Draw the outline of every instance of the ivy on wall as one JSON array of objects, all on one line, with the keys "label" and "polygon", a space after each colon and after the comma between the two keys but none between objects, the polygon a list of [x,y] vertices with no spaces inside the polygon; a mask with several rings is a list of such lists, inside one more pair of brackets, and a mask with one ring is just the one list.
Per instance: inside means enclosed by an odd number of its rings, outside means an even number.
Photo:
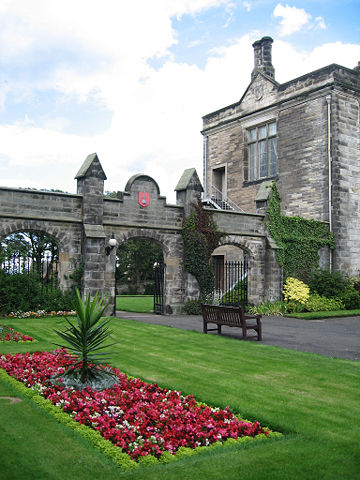
[{"label": "ivy on wall", "polygon": [[299,216],[286,216],[281,214],[281,198],[275,182],[272,183],[272,194],[270,198],[268,211],[269,221],[267,224],[270,234],[280,248],[276,253],[276,258],[284,273],[284,278],[292,276],[305,281],[310,272],[317,268],[319,264],[319,251],[322,247],[327,246],[334,249],[334,238],[327,224],[323,222],[310,219],[306,219]]},{"label": "ivy on wall", "polygon": [[213,292],[213,283],[214,275],[212,266],[210,260],[213,250],[219,246],[220,238],[226,234],[218,230],[218,227],[213,218],[212,212],[206,211],[203,207],[200,197],[197,197],[197,202],[192,204],[192,211],[184,223],[182,230],[182,235],[184,243],[184,267],[186,271],[194,276],[198,282],[202,299]]}]

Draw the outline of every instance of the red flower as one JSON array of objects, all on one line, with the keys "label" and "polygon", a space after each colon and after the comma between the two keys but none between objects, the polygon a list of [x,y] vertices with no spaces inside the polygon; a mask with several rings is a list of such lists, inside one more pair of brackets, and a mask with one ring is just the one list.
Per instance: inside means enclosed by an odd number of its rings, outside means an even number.
[{"label": "red flower", "polygon": [[52,352],[40,352],[0,356],[0,367],[29,387],[35,389],[42,395],[63,410],[71,415],[75,420],[96,430],[135,459],[150,454],[160,457],[166,450],[175,454],[180,446],[195,448],[195,447],[242,436],[254,436],[264,432],[268,436],[268,430],[264,430],[257,421],[253,423],[241,421],[232,414],[228,407],[220,409],[197,404],[193,396],[182,397],[180,392],[163,389],[154,384],[147,384],[139,379],[130,379],[118,369],[112,368],[113,373],[118,377],[118,385],[102,391],[95,391],[88,387],[82,391],[51,384],[50,376],[63,373],[66,368],[76,362],[76,358],[63,349]]}]

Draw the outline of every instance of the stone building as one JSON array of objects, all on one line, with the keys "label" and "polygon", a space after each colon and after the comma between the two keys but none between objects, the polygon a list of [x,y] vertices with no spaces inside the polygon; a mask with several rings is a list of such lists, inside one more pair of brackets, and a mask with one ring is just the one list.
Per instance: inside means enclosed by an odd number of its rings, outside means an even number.
[{"label": "stone building", "polygon": [[264,213],[269,192],[268,186],[275,179],[282,198],[282,210],[285,215],[296,215],[328,222],[335,236],[336,248],[331,254],[322,259],[322,266],[353,275],[358,274],[360,267],[360,220],[359,216],[360,194],[360,62],[353,70],[334,63],[282,84],[275,81],[275,72],[272,62],[272,38],[264,37],[254,43],[254,67],[249,85],[239,101],[203,117],[204,157],[204,181],[205,199],[215,207],[250,212]]}]

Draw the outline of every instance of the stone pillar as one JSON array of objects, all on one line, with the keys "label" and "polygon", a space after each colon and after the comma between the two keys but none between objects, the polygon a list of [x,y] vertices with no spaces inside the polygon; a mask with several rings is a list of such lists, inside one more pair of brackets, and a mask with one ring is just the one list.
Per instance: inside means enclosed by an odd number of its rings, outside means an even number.
[{"label": "stone pillar", "polygon": [[266,244],[265,263],[265,283],[264,287],[265,295],[264,301],[269,301],[280,300],[282,297],[282,285],[283,281],[282,274],[282,270],[280,266],[276,260],[276,252],[279,248],[273,239],[268,235]]},{"label": "stone pillar", "polygon": [[[184,207],[184,219],[191,213],[192,203],[196,202],[196,197],[200,195],[204,191],[195,168],[191,168],[184,171],[175,189],[176,193],[176,204]],[[199,299],[200,291],[196,278],[184,271],[183,273],[184,277],[184,301]]]},{"label": "stone pillar", "polygon": [[107,178],[98,159],[97,154],[91,154],[86,159],[75,178],[77,181],[77,193],[83,196],[82,207],[83,236],[82,247],[82,253],[84,265],[83,293],[84,297],[89,293],[92,299],[97,292],[101,296],[105,296],[109,297],[109,307],[106,313],[111,314],[113,313],[115,274],[113,276],[113,280],[111,283],[108,277],[106,282],[105,279],[106,263],[114,264],[114,259],[106,255],[105,246],[106,235],[104,230],[103,223],[104,181]]}]

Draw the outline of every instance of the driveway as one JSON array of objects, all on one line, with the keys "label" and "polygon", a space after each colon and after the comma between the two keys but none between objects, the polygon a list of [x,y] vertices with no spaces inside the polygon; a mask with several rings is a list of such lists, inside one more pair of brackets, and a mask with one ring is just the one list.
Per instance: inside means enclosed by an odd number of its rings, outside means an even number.
[{"label": "driveway", "polygon": [[[315,353],[326,356],[360,361],[360,317],[348,317],[317,320],[301,320],[288,317],[270,316],[262,316],[263,328],[263,339],[262,344],[276,346],[284,348]],[[159,315],[117,311],[117,318],[131,319],[142,322],[168,326],[181,329],[202,332],[202,316],[176,315]],[[241,340],[241,332],[239,328],[222,327],[222,335]],[[218,334],[211,332],[207,334]]]}]

